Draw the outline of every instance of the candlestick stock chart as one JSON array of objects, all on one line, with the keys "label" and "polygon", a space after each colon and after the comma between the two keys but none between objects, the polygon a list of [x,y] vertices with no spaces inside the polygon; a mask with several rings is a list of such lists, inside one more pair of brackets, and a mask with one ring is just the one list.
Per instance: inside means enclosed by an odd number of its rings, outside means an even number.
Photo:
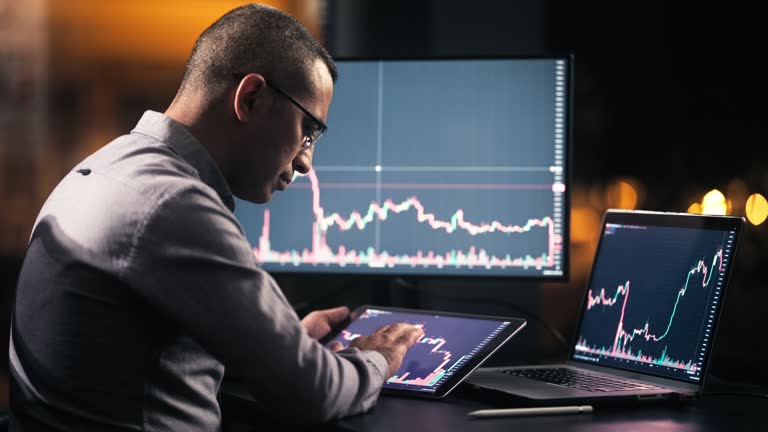
[{"label": "candlestick stock chart", "polygon": [[424,391],[435,391],[460,367],[467,362],[507,326],[509,322],[492,320],[460,318],[448,316],[417,314],[405,312],[394,312],[386,310],[368,309],[333,339],[346,347],[354,340],[362,335],[370,335],[383,326],[402,322],[413,324],[422,328],[424,335],[407,352],[398,371],[386,381],[385,387],[394,388],[417,388]]},{"label": "candlestick stock chart", "polygon": [[733,233],[712,230],[708,231],[677,228],[609,225],[603,235],[584,306],[584,311],[574,354],[575,359],[594,361],[602,364],[647,371],[665,376],[692,381],[700,380],[701,368],[713,336],[713,328],[733,243]]},{"label": "candlestick stock chart", "polygon": [[[440,274],[562,278],[566,271],[567,219],[567,66],[564,60],[518,60],[448,62],[342,62],[339,66],[349,83],[338,84],[328,116],[337,126],[329,129],[314,154],[314,169],[304,176],[296,176],[288,191],[262,207],[238,200],[235,213],[244,228],[258,262],[267,270],[286,272]],[[444,86],[465,86],[475,81],[447,103]],[[502,93],[492,83],[504,84]]]}]

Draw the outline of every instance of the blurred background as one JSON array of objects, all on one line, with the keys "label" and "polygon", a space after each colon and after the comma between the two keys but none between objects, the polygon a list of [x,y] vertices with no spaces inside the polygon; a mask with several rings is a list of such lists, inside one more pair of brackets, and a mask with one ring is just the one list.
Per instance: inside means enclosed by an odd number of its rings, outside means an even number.
[{"label": "blurred background", "polygon": [[[748,219],[716,347],[713,373],[726,380],[768,384],[768,367],[761,360],[758,324],[767,309],[768,227],[768,147],[764,133],[766,85],[760,59],[764,50],[758,13],[738,5],[684,8],[650,3],[536,0],[514,1],[440,1],[286,0],[265,2],[296,16],[336,57],[375,57],[532,55],[572,53],[575,57],[570,280],[559,283],[493,281],[468,290],[465,282],[410,287],[397,281],[308,280],[284,277],[278,279],[291,300],[304,307],[382,301],[409,306],[502,315],[526,315],[532,324],[525,333],[493,358],[496,363],[564,356],[561,337],[569,340],[590,266],[603,210],[610,207],[740,215]],[[78,161],[121,134],[129,132],[146,109],[164,111],[173,98],[196,37],[222,13],[247,2],[229,0],[0,0],[0,294],[2,309],[0,332],[7,348],[8,323],[16,278],[36,214],[53,187]],[[0,407],[7,406],[7,362],[0,369]]]}]

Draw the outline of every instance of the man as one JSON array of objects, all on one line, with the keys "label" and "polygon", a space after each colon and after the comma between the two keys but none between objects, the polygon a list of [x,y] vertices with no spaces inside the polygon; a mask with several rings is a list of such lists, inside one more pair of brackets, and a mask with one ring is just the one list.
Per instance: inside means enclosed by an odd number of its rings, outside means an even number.
[{"label": "man", "polygon": [[242,229],[233,215],[233,195],[259,204],[270,200],[274,191],[286,189],[295,172],[306,174],[311,168],[314,144],[323,131],[337,71],[331,58],[298,22],[278,10],[249,4],[225,14],[200,36],[190,57],[180,89],[165,114],[147,111],[130,134],[118,138],[77,165],[52,192],[37,218],[19,280],[10,343],[12,424],[24,430],[135,430],[212,431],[222,427],[217,392],[225,370],[244,380],[265,412],[286,422],[317,422],[366,411],[374,405],[383,382],[397,370],[407,349],[423,335],[419,328],[404,323],[385,327],[372,335],[356,339],[347,350],[333,352],[316,341],[350,313],[345,307],[310,313],[301,322],[271,277],[258,267]]}]

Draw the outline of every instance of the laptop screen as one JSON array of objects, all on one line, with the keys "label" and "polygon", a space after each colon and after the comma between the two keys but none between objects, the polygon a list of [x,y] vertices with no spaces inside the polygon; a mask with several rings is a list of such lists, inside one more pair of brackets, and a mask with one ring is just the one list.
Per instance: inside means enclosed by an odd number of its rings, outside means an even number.
[{"label": "laptop screen", "polygon": [[702,379],[712,342],[731,264],[743,218],[733,217],[641,212],[607,211],[603,221],[602,230],[581,314],[581,319],[572,358],[576,360],[696,383]]}]

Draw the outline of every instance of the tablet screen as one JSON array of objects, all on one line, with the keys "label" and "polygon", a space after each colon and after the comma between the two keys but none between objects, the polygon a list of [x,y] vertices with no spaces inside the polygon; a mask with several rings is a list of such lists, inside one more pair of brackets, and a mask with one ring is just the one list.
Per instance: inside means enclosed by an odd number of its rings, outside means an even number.
[{"label": "tablet screen", "polygon": [[504,318],[426,311],[367,306],[357,309],[354,320],[332,339],[343,344],[345,348],[356,338],[362,335],[368,335],[385,325],[403,322],[421,326],[425,335],[408,350],[400,368],[384,385],[384,390],[397,393],[420,393],[426,396],[442,397],[465,378],[497,349],[525,325],[525,320],[514,318]]}]

